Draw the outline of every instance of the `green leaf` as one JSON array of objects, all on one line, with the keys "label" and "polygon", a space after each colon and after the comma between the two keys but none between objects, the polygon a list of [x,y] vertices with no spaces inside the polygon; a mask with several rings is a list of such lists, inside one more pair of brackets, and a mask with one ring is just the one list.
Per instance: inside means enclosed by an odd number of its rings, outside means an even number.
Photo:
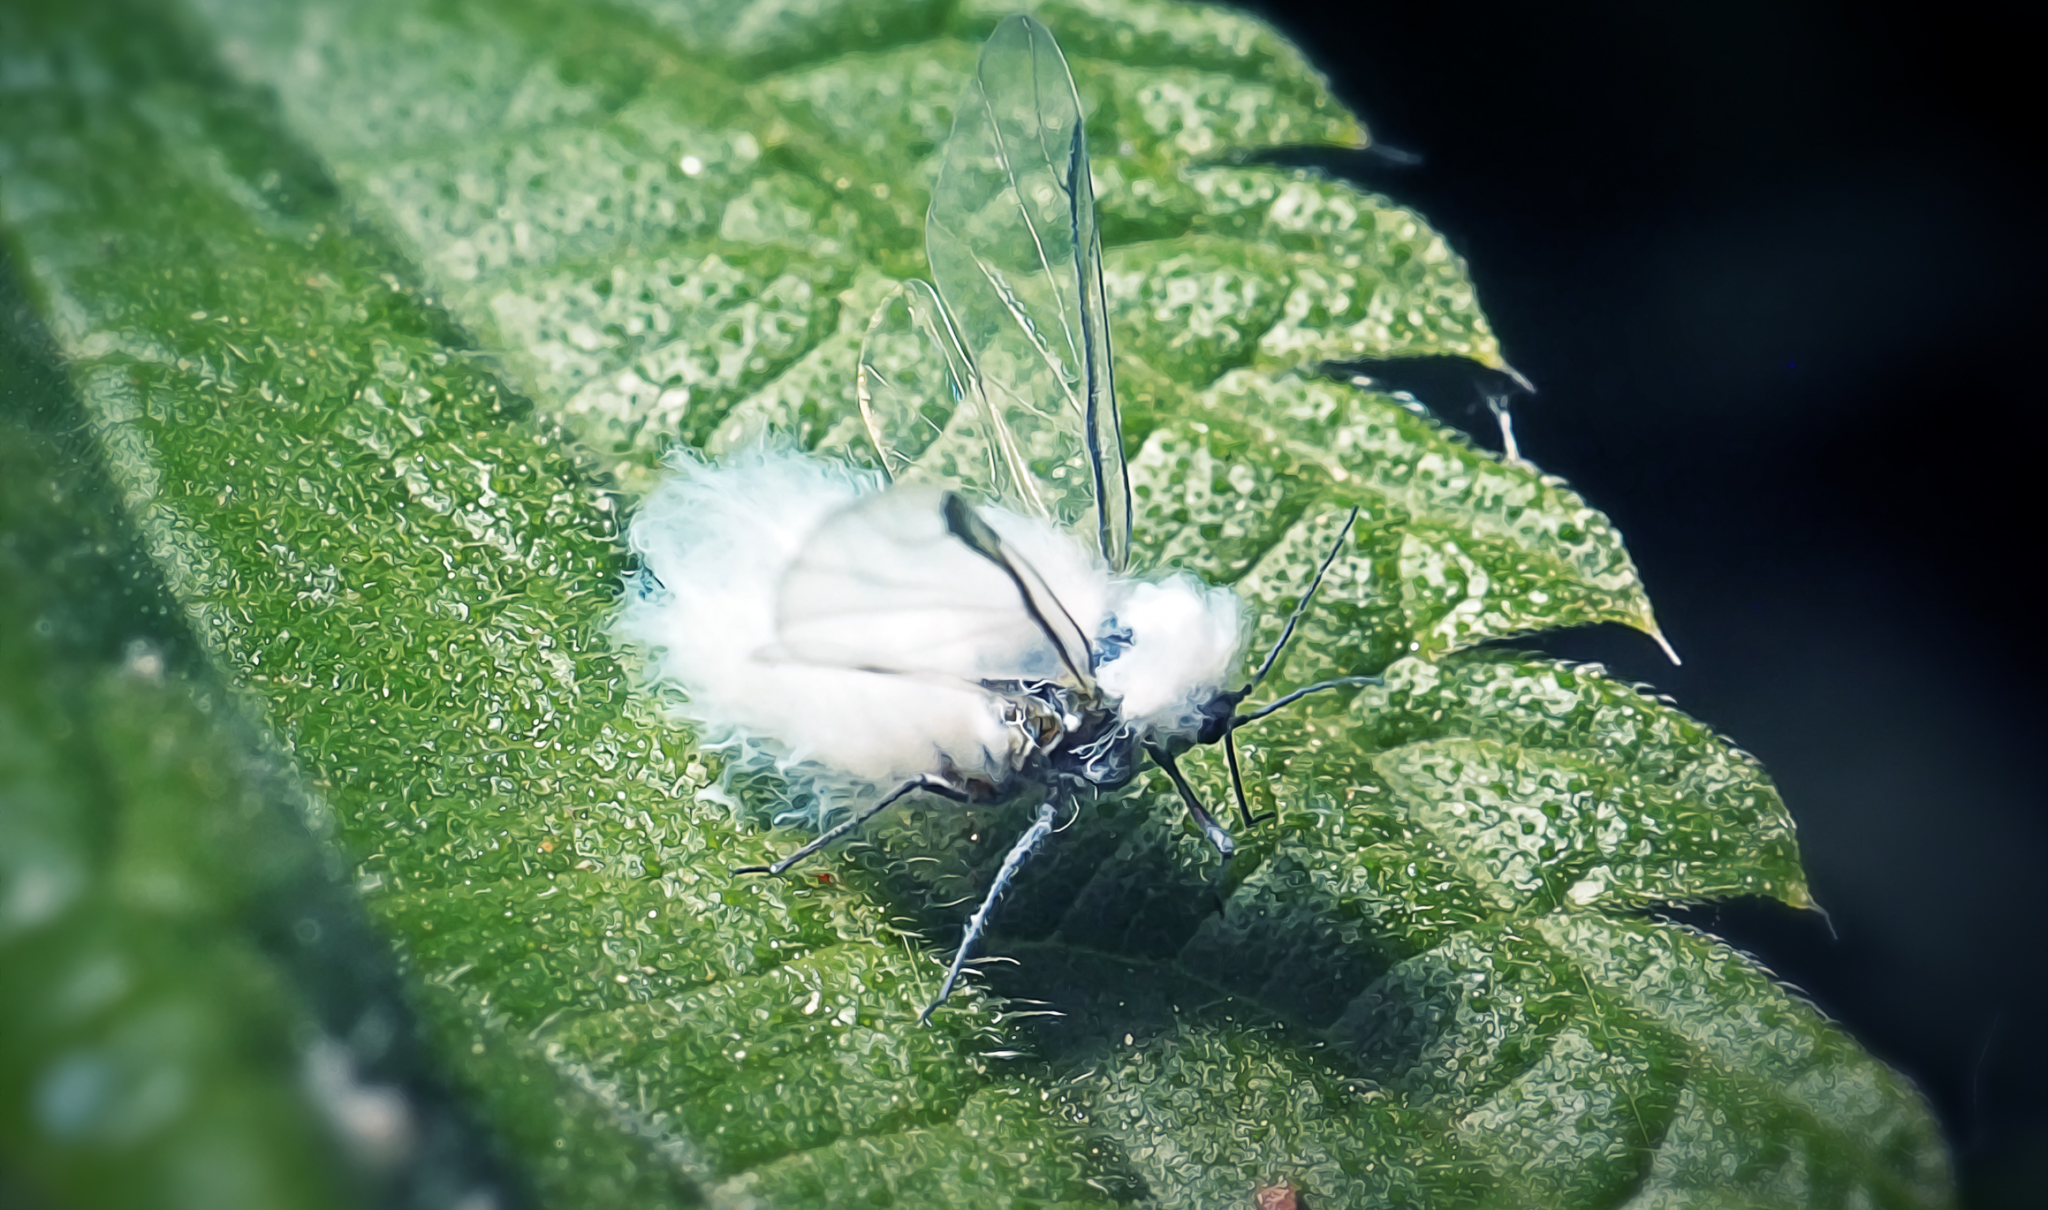
[{"label": "green leaf", "polygon": [[300,1091],[301,1039],[319,1036],[321,1004],[309,1001],[262,932],[300,930],[287,949],[313,951],[322,928],[339,933],[352,921],[323,896],[322,855],[296,820],[275,809],[283,773],[251,748],[218,688],[188,674],[161,610],[160,584],[79,431],[48,365],[38,365],[34,319],[8,299],[0,335],[0,732],[0,1136],[0,1157],[29,1205],[36,1188],[65,1192],[68,1205],[270,1207],[347,1205],[366,1189],[340,1163],[319,1110]]},{"label": "green leaf", "polygon": [[[1297,50],[1248,17],[1157,0],[1049,7],[1090,112],[1143,558],[1238,586],[1270,642],[1354,506],[1360,520],[1271,688],[1381,671],[1386,685],[1318,699],[1243,732],[1251,794],[1278,819],[1241,832],[1242,856],[1222,873],[1157,776],[1085,809],[1004,901],[985,984],[916,1027],[960,924],[1027,807],[907,809],[801,879],[737,882],[726,872],[796,843],[766,825],[792,792],[696,747],[603,637],[624,568],[617,523],[674,442],[725,450],[766,435],[857,458],[850,369],[867,312],[892,279],[920,272],[924,188],[992,7],[868,3],[303,5],[195,0],[176,22],[144,9],[7,18],[14,89],[0,117],[0,226],[56,337],[115,494],[218,670],[253,705],[334,828],[331,843],[403,966],[435,1054],[547,1205],[1235,1205],[1282,1181],[1329,1205],[1947,1205],[1945,1149],[1917,1094],[1741,956],[1646,909],[1739,895],[1808,906],[1787,811],[1756,764],[1680,712],[1600,673],[1480,644],[1566,625],[1656,625],[1619,534],[1565,485],[1371,391],[1315,376],[1324,360],[1452,354],[1503,366],[1463,265],[1421,218],[1390,200],[1249,153],[1365,139]],[[62,768],[62,737],[27,728],[14,769]],[[1219,759],[1200,751],[1188,771],[1210,802],[1228,796]],[[206,818],[198,792],[151,803],[165,820]],[[175,754],[222,742],[196,720],[164,741]],[[233,872],[194,859],[194,893],[222,894]],[[91,580],[57,574],[52,589],[89,597]],[[76,817],[71,848],[104,842]]]}]

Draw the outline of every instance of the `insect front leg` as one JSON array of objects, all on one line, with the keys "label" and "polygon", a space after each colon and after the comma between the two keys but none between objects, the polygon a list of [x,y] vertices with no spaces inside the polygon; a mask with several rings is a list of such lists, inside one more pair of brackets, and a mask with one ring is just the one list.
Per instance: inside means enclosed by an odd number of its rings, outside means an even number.
[{"label": "insect front leg", "polygon": [[1279,817],[1277,810],[1255,816],[1251,812],[1244,789],[1238,754],[1234,740],[1234,728],[1229,728],[1224,731],[1222,739],[1236,803],[1244,826],[1248,830],[1261,822]]},{"label": "insect front leg", "polygon": [[735,875],[761,873],[779,876],[809,856],[826,847],[860,826],[911,792],[922,790],[959,802],[969,801],[969,790],[934,775],[924,774],[907,780],[859,814],[830,829],[792,854],[770,865],[739,867],[732,871]]},{"label": "insect front leg", "polygon": [[1145,750],[1158,765],[1166,771],[1181,796],[1188,811],[1203,834],[1226,862],[1234,855],[1235,847],[1231,837],[1206,809],[1185,779],[1172,755],[1162,746],[1146,743]]}]

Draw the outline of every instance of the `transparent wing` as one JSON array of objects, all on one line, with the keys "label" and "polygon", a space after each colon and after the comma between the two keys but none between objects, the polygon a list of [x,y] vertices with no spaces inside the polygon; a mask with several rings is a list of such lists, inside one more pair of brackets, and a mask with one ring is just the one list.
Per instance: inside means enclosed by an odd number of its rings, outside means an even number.
[{"label": "transparent wing", "polygon": [[994,680],[1057,680],[1089,686],[1090,657],[1084,636],[1102,605],[1088,601],[1079,620],[1039,573],[956,494],[932,487],[906,486],[868,497],[832,516],[808,540],[783,578],[777,600],[778,658],[868,670],[941,676],[973,683]]},{"label": "transparent wing", "polygon": [[1035,515],[1050,515],[1035,499],[1036,487],[1006,428],[989,423],[992,415],[980,380],[944,305],[928,283],[912,280],[897,287],[872,317],[860,354],[856,394],[866,431],[891,479],[899,483],[924,483],[955,489]]},{"label": "transparent wing", "polygon": [[1131,507],[1114,386],[1093,195],[1080,104],[1066,63],[1048,29],[1030,17],[1006,20],[989,39],[956,114],[927,217],[927,249],[933,277],[989,411],[987,425],[999,446],[1023,465],[1016,489],[1022,509],[1092,533],[1104,558],[1114,570],[1127,564]]}]

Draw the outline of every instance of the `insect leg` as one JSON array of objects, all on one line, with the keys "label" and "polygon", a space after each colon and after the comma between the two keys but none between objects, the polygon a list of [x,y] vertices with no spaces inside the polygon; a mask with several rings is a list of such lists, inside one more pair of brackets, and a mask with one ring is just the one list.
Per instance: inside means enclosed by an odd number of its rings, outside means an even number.
[{"label": "insect leg", "polygon": [[1342,551],[1345,540],[1354,525],[1360,509],[1354,506],[1334,543],[1319,568],[1311,584],[1301,598],[1285,626],[1281,635],[1249,683],[1240,691],[1240,698],[1256,687],[1266,676],[1291,638],[1300,619],[1305,612],[1338,554]]},{"label": "insect leg", "polygon": [[969,797],[965,790],[933,775],[925,774],[908,780],[857,815],[830,829],[795,852],[771,865],[740,867],[732,871],[735,875],[761,873],[780,875],[807,857],[822,849],[863,824],[909,793],[920,789],[957,801],[966,801]]},{"label": "insect leg", "polygon": [[1052,831],[1057,814],[1057,805],[1049,801],[1040,806],[1034,822],[1008,852],[985,898],[970,918],[963,939],[937,997],[920,1014],[920,1024],[927,1022],[931,1015],[950,995],[959,978],[972,948],[985,932],[992,907],[1035,846]]},{"label": "insect leg", "polygon": [[1237,806],[1244,826],[1248,829],[1265,820],[1277,817],[1277,811],[1260,816],[1252,816],[1244,790],[1237,751],[1234,744],[1234,727],[1224,731],[1223,743]]},{"label": "insect leg", "polygon": [[1158,745],[1146,744],[1144,749],[1160,767],[1165,770],[1183,799],[1185,806],[1205,837],[1217,850],[1226,862],[1234,855],[1235,847],[1231,837],[1212,817],[1189,786],[1171,754]]}]

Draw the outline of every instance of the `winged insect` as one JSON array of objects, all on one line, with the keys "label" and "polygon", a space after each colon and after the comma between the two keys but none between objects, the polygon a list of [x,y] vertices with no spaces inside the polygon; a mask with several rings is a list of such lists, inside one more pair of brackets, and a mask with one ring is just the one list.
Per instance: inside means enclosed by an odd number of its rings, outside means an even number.
[{"label": "winged insect", "polygon": [[1201,832],[1227,861],[1236,846],[1188,783],[1176,759],[1195,744],[1223,744],[1242,824],[1251,827],[1233,732],[1308,693],[1374,680],[1349,676],[1309,686],[1259,708],[1243,704],[1274,666],[1349,533],[1356,509],[1273,647],[1244,685],[1225,687],[1243,657],[1245,621],[1238,597],[1186,573],[1130,574],[1132,499],[1121,442],[1093,195],[1079,99],[1065,61],[1045,26],[1020,16],[1002,23],[985,46],[945,147],[926,224],[933,283],[903,283],[874,315],[861,352],[856,389],[863,421],[884,469],[879,475],[795,454],[756,451],[714,466],[685,456],[636,516],[628,536],[644,567],[618,621],[623,636],[655,652],[653,673],[682,687],[707,743],[726,743],[828,783],[877,791],[846,819],[779,861],[734,872],[779,875],[913,793],[979,804],[1044,790],[1032,823],[1003,859],[924,1018],[948,998],[1004,889],[1076,795],[1125,786],[1148,759],[1166,772]]}]

